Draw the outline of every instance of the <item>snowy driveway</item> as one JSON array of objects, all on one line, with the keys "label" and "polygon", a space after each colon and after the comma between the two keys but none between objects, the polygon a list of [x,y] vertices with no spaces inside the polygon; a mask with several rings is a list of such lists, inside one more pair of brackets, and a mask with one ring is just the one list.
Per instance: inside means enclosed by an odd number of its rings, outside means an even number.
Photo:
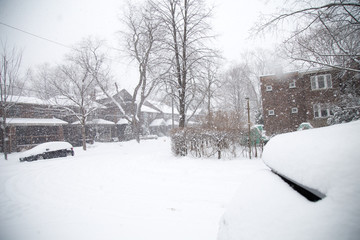
[{"label": "snowy driveway", "polygon": [[251,174],[266,168],[260,160],[246,160],[242,159],[230,160],[179,158],[172,156],[168,138],[144,141],[139,145],[134,142],[99,144],[90,147],[85,153],[80,148],[75,149],[75,157],[19,163],[17,159],[18,154],[11,154],[9,162],[0,157],[0,240],[68,240],[72,239],[103,240],[117,239],[132,240],[155,239],[207,240],[216,239],[220,219],[227,204],[232,198],[238,186]]}]

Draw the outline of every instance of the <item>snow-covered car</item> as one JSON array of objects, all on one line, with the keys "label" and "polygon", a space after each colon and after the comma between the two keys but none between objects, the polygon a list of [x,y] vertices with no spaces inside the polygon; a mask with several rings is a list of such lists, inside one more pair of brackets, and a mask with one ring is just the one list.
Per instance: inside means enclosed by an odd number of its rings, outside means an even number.
[{"label": "snow-covered car", "polygon": [[360,233],[360,127],[360,121],[354,122],[327,127],[278,135],[272,138],[264,148],[263,161],[269,168],[248,177],[246,183],[242,184],[232,202],[228,207],[220,223],[220,228],[217,240],[248,239],[265,239],[269,240],[276,239],[331,239],[359,239]]},{"label": "snow-covered car", "polygon": [[48,142],[40,144],[31,149],[26,151],[22,153],[20,159],[19,157],[20,162],[27,161],[31,161],[43,159],[57,158],[59,157],[74,156],[74,152],[73,147],[70,143],[66,142],[56,141],[54,142]]}]

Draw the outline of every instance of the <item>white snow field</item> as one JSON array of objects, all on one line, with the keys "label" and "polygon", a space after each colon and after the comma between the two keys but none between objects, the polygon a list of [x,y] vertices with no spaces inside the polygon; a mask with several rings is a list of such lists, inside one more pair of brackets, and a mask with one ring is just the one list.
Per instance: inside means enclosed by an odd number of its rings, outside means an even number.
[{"label": "white snow field", "polygon": [[277,175],[266,169],[253,174],[240,187],[234,199],[226,211],[220,224],[218,240],[277,240],[281,239],[296,240],[316,239],[321,240],[360,240],[360,120],[350,123],[335,125],[334,126],[278,135],[271,139],[264,149],[263,160],[272,169],[283,176],[304,186],[320,191],[326,196],[318,202],[311,202],[295,191]]},{"label": "white snow field", "polygon": [[158,139],[142,141],[140,145],[133,141],[121,143],[97,143],[89,147],[87,152],[75,147],[75,157],[42,160],[31,162],[19,162],[18,158],[22,153],[11,153],[7,162],[0,156],[0,240],[6,240],[146,240],[152,239],[161,240],[216,240],[220,219],[227,205],[232,198],[240,183],[248,181],[248,176],[268,168],[259,160],[249,160],[241,158],[231,160],[201,159],[173,156],[170,149],[170,141],[167,137]]}]

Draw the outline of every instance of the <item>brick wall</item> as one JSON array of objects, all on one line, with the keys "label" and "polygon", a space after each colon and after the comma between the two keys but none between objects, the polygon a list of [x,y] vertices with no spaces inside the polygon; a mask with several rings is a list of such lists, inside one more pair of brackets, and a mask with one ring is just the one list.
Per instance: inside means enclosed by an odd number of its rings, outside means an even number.
[{"label": "brick wall", "polygon": [[[280,75],[272,75],[260,77],[263,108],[264,127],[268,135],[273,135],[288,132],[295,131],[302,122],[309,122],[316,127],[318,127],[326,125],[326,117],[314,117],[314,105],[319,104],[329,106],[337,102],[340,95],[339,89],[340,81],[339,75],[337,71],[329,70],[327,71],[321,71],[301,73],[297,72],[293,72]],[[311,85],[311,76],[322,75],[327,74],[331,74],[332,84],[332,88],[319,90],[312,90]],[[273,115],[269,114],[269,111],[273,111]]]}]

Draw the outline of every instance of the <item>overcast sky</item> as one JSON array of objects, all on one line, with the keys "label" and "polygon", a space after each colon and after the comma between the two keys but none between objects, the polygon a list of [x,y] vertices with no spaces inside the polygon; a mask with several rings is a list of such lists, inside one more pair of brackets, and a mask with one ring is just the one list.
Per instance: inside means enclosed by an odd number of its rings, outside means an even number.
[{"label": "overcast sky", "polygon": [[[120,30],[119,16],[126,0],[0,0],[0,22],[59,43],[70,46],[78,42],[83,38],[91,35],[107,40],[108,46],[119,48],[116,32]],[[212,21],[215,33],[218,34],[218,47],[229,62],[235,62],[240,60],[242,52],[257,47],[270,47],[269,39],[260,39],[256,41],[248,39],[248,32],[261,13],[274,11],[274,0],[270,4],[268,0],[207,0],[211,5],[215,5],[214,17]],[[23,49],[23,68],[29,68],[47,62],[54,64],[61,62],[65,53],[69,52],[68,48],[32,36],[0,24],[0,40],[5,41],[10,45]],[[122,87],[131,87],[136,74],[132,65],[125,59],[118,56],[116,52],[112,52],[113,58],[117,58],[113,68],[117,69],[115,73]]]}]

